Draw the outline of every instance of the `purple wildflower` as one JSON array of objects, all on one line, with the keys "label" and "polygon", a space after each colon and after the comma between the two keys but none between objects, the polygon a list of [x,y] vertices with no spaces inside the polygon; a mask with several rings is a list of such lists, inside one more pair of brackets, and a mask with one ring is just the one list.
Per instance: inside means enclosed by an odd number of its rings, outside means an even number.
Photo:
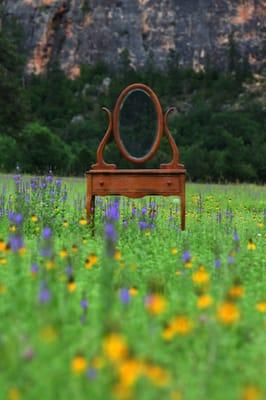
[{"label": "purple wildflower", "polygon": [[42,235],[43,239],[47,240],[51,238],[52,233],[51,228],[47,227],[45,227],[42,232]]},{"label": "purple wildflower", "polygon": [[145,215],[147,212],[147,208],[145,207],[143,207],[141,211],[142,215]]},{"label": "purple wildflower", "polygon": [[61,179],[56,179],[55,183],[57,187],[61,187],[62,181]]},{"label": "purple wildflower", "polygon": [[106,217],[110,220],[111,220],[115,221],[119,219],[119,204],[118,202],[114,202],[114,204],[109,207],[106,212]]},{"label": "purple wildflower", "polygon": [[40,250],[40,254],[42,257],[46,257],[48,258],[52,257],[53,252],[51,247],[50,246],[46,246],[44,247]]},{"label": "purple wildflower", "polygon": [[139,228],[142,230],[144,230],[148,228],[149,226],[147,222],[145,221],[139,221]]},{"label": "purple wildflower", "polygon": [[16,225],[20,225],[21,224],[23,220],[23,216],[20,214],[15,214],[14,217],[14,222]]},{"label": "purple wildflower", "polygon": [[187,250],[186,249],[183,253],[182,258],[183,262],[185,262],[185,263],[190,261],[191,259],[191,255],[189,251]]},{"label": "purple wildflower", "polygon": [[48,183],[52,183],[53,179],[53,177],[50,171],[49,174],[45,177],[47,178],[45,178]]},{"label": "purple wildflower", "polygon": [[80,302],[81,309],[82,308],[85,312],[88,308],[89,303],[88,300],[84,298],[84,300],[83,298]]},{"label": "purple wildflower", "polygon": [[41,304],[45,304],[49,302],[51,298],[51,294],[47,286],[46,282],[42,281],[40,285],[39,297],[39,301]]},{"label": "purple wildflower", "polygon": [[116,241],[117,235],[114,225],[110,223],[106,223],[105,228],[105,234],[108,239],[114,242]]},{"label": "purple wildflower", "polygon": [[68,265],[66,268],[66,275],[69,277],[73,275],[73,269],[71,265]]},{"label": "purple wildflower", "polygon": [[31,273],[34,275],[38,273],[39,269],[38,265],[35,263],[33,263],[31,267]]},{"label": "purple wildflower", "polygon": [[11,250],[14,252],[16,252],[20,250],[20,249],[24,247],[23,239],[22,238],[19,234],[14,234],[16,235],[11,235],[10,238],[9,242]]},{"label": "purple wildflower", "polygon": [[123,304],[128,304],[130,301],[130,294],[128,289],[124,288],[122,288],[121,290],[120,288],[119,295],[120,299]]},{"label": "purple wildflower", "polygon": [[37,183],[36,180],[32,179],[30,184],[32,191],[36,191],[37,187]]},{"label": "purple wildflower", "polygon": [[233,240],[237,242],[239,241],[239,237],[237,232],[235,229],[233,236]]},{"label": "purple wildflower", "polygon": [[215,263],[214,264],[216,268],[220,268],[221,266],[221,260],[217,258],[216,260],[215,258]]}]

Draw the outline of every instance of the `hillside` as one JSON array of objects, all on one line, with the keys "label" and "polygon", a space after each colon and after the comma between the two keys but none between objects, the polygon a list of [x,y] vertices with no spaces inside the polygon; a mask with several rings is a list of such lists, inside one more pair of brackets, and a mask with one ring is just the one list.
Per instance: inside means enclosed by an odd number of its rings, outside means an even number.
[{"label": "hillside", "polygon": [[25,37],[25,46],[27,53],[27,71],[39,74],[45,72],[49,64],[58,61],[61,67],[72,79],[80,76],[80,65],[85,64],[92,64],[101,59],[115,66],[122,52],[127,48],[132,66],[143,66],[151,56],[156,65],[163,68],[166,64],[167,57],[170,50],[179,54],[181,66],[192,66],[196,70],[202,70],[208,61],[214,62],[218,67],[225,68],[228,64],[228,50],[233,39],[241,58],[246,60],[255,71],[261,68],[265,54],[263,39],[265,34],[266,0],[188,0],[32,0],[3,0],[2,5],[5,17],[16,17],[23,28]]}]

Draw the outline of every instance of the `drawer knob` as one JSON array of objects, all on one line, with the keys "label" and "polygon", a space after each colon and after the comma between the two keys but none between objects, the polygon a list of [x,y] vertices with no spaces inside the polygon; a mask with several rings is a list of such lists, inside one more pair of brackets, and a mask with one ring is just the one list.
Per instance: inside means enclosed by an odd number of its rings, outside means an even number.
[{"label": "drawer knob", "polygon": [[102,187],[104,185],[104,181],[100,180],[99,182]]},{"label": "drawer knob", "polygon": [[171,185],[172,183],[169,179],[167,182],[168,185]]}]

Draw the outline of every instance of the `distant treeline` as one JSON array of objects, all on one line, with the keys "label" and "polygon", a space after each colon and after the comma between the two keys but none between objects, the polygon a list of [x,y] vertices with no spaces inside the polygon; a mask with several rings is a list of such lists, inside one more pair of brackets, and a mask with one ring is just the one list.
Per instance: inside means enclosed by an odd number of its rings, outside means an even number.
[{"label": "distant treeline", "polygon": [[[196,181],[243,181],[264,182],[266,175],[266,113],[256,96],[244,88],[244,83],[252,83],[253,78],[246,60],[240,61],[232,39],[228,59],[228,70],[219,72],[208,62],[204,72],[196,72],[191,69],[180,69],[178,54],[170,53],[167,66],[163,71],[155,68],[152,56],[147,64],[141,69],[135,70],[131,67],[127,51],[123,52],[115,69],[101,62],[94,65],[81,66],[81,76],[74,81],[68,79],[56,64],[50,65],[45,76],[26,76],[21,34],[19,30],[6,28],[0,31],[0,171],[12,172],[18,163],[23,173],[46,173],[50,167],[57,174],[67,175],[71,174],[82,175],[95,160],[97,146],[107,127],[107,120],[100,106],[113,107],[119,93],[128,84],[138,82],[147,83],[158,95],[164,108],[175,105],[180,112],[169,118],[169,126],[181,153],[181,161],[185,164],[190,179]],[[154,167],[169,159],[169,149],[166,142],[162,141],[159,153],[149,165]],[[111,142],[106,149],[106,160],[117,162],[123,167],[116,147]]]}]

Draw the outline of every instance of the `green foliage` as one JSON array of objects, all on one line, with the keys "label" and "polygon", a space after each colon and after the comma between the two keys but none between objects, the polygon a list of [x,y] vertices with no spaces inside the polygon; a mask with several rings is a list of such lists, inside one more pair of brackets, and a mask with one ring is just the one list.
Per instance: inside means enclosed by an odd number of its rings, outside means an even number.
[{"label": "green foliage", "polygon": [[12,138],[6,135],[2,135],[0,132],[0,171],[6,171],[8,172],[13,170],[15,165],[19,158],[19,153],[18,155],[16,141]]},{"label": "green foliage", "polygon": [[71,171],[72,157],[69,147],[56,135],[51,132],[47,127],[44,127],[37,123],[32,123],[25,126],[22,132],[22,138],[20,146],[21,150],[21,166],[25,172],[32,172],[39,173],[43,171],[51,169],[61,174],[67,174]]},{"label": "green foliage", "polygon": [[[205,72],[197,73],[190,68],[180,68],[180,55],[171,50],[164,70],[156,67],[151,53],[143,68],[133,69],[130,57],[130,53],[126,50],[122,52],[115,69],[100,61],[93,65],[81,65],[81,76],[74,81],[68,79],[57,64],[50,66],[44,76],[23,77],[25,61],[21,47],[21,35],[15,24],[11,27],[5,24],[4,29],[0,34],[0,131],[17,140],[17,154],[27,146],[23,129],[30,122],[40,124],[42,128],[47,127],[48,137],[58,138],[49,144],[49,152],[44,152],[32,157],[28,163],[24,158],[23,163],[28,172],[39,171],[51,164],[63,173],[83,174],[95,160],[97,147],[109,123],[100,106],[106,106],[112,110],[120,91],[130,83],[141,82],[151,86],[159,97],[163,107],[176,106],[180,115],[170,119],[169,123],[190,178],[197,181],[207,180],[214,181],[265,181],[266,137],[266,120],[265,111],[257,100],[256,94],[246,95],[243,83],[252,82],[252,78],[246,57],[240,58],[233,34],[229,37],[228,71],[218,71],[212,64],[210,57],[207,57]],[[106,150],[106,157],[111,162],[115,162],[122,167],[133,167],[122,159],[114,144],[110,141]],[[159,163],[169,159],[169,146],[162,144],[158,156],[142,167],[158,167]],[[10,170],[13,161],[15,166],[14,148],[14,142],[4,157],[9,159],[1,162],[1,169]],[[67,167],[54,158],[60,145],[67,155]],[[143,113],[143,129],[138,128],[139,137],[146,134],[145,126],[149,124],[148,117]],[[35,131],[31,140],[39,140]],[[84,7],[89,7],[90,1],[84,1]],[[2,142],[2,147],[6,146],[7,137]],[[35,141],[34,148],[38,147]]]},{"label": "green foliage", "polygon": [[2,31],[0,28],[0,130],[12,135],[17,136],[20,129],[26,121],[27,115],[28,104],[23,86],[23,76],[24,58],[19,45],[18,32],[15,23],[7,25],[4,21],[3,23]]}]

